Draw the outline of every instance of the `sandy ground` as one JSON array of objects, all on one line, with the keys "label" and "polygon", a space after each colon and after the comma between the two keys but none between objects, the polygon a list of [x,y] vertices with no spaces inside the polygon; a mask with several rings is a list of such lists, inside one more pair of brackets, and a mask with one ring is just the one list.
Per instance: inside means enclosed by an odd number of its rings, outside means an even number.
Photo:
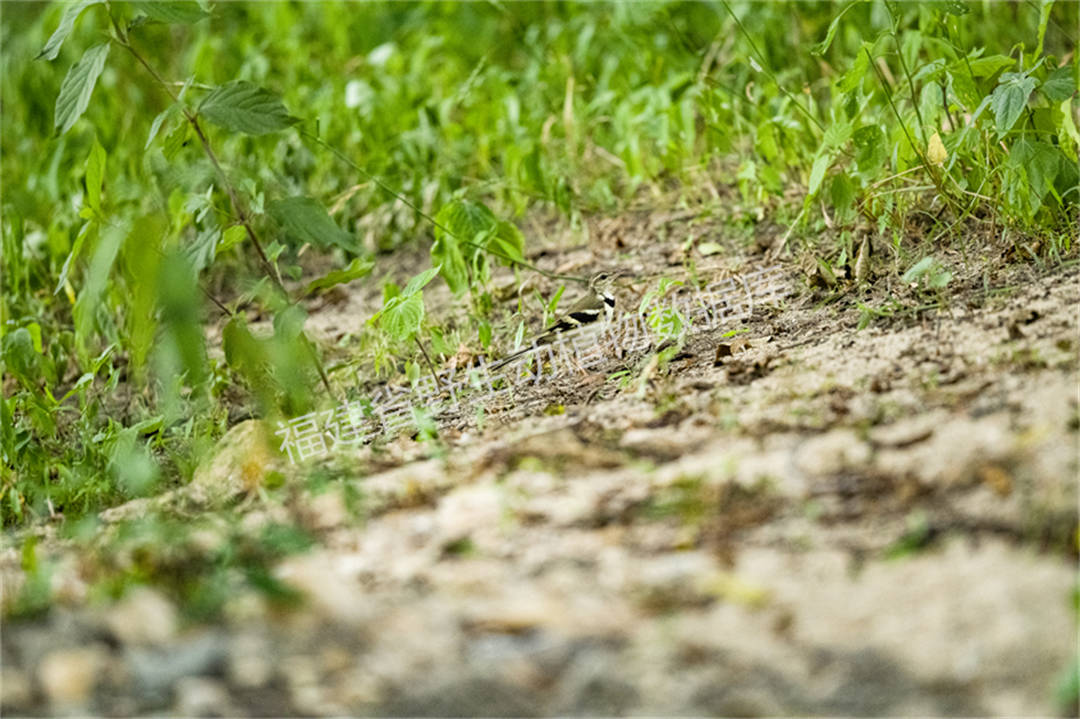
[{"label": "sandy ground", "polygon": [[[757,308],[736,341],[717,331],[692,333],[678,357],[664,367],[643,356],[618,360],[602,372],[551,381],[511,411],[477,420],[464,412],[434,444],[399,438],[298,468],[265,459],[287,477],[283,490],[252,491],[250,422],[233,431],[190,487],[108,511],[94,537],[75,541],[41,526],[38,554],[54,565],[52,611],[3,623],[2,707],[7,714],[376,715],[1056,715],[1077,711],[1062,690],[1076,656],[1078,388],[1080,273],[1076,265],[1041,271],[1025,265],[957,272],[947,296],[909,296],[908,307],[942,300],[939,309],[895,314],[857,331],[859,311],[848,297],[808,289],[804,270],[781,262],[793,290],[788,300]],[[235,590],[213,624],[185,621],[175,596],[159,586],[137,588],[112,602],[89,590],[102,567],[123,565],[138,548],[118,535],[119,527],[154,509],[191,523],[182,551],[215,552],[228,540],[225,517],[252,533],[274,522],[299,524],[318,539],[313,549],[275,562],[272,574],[306,599],[285,610],[251,588]],[[685,267],[678,242],[649,241],[659,228],[694,221],[676,213],[660,220],[595,228],[589,245],[537,259],[562,270],[617,264],[632,270]],[[360,328],[371,292],[345,296],[311,317],[312,330],[330,342]],[[0,563],[7,603],[21,588],[19,537],[7,536]],[[699,271],[754,269],[764,262],[758,255],[699,258]],[[859,300],[874,306],[888,280],[873,277]]]}]

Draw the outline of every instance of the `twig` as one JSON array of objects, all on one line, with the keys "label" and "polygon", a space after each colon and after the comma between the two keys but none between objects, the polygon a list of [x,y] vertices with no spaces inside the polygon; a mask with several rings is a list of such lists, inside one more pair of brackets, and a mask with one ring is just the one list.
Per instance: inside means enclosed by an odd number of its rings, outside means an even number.
[{"label": "twig", "polygon": [[[269,259],[251,223],[250,218],[236,191],[217,158],[198,121],[197,114],[186,107],[181,107],[185,119],[194,130],[208,158],[215,169],[228,196],[238,219],[255,249],[268,275],[278,290],[290,305],[296,302],[285,287],[277,269]],[[132,45],[126,32],[122,30],[110,12],[110,19],[116,32],[114,40],[128,51],[139,62],[170,97],[174,102],[179,103],[179,98],[168,83]],[[327,375],[315,348],[309,339],[303,334],[302,339],[324,386],[329,396],[335,397]],[[214,302],[224,310],[223,306],[211,297]]]}]

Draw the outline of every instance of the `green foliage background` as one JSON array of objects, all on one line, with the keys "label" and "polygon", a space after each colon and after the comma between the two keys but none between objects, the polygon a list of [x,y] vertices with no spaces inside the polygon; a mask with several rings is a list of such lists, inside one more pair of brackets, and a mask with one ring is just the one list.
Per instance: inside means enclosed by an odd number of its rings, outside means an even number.
[{"label": "green foliage background", "polygon": [[[250,387],[261,415],[302,413],[320,402],[321,352],[304,334],[301,297],[368,274],[373,255],[431,242],[432,265],[456,294],[469,293],[471,330],[486,348],[495,318],[487,285],[491,262],[520,262],[525,240],[513,221],[536,208],[555,208],[576,224],[585,213],[613,212],[654,190],[697,197],[704,182],[733,188],[711,211],[745,231],[764,218],[816,234],[828,212],[834,264],[854,261],[849,230],[866,225],[907,254],[905,216],[929,212],[933,242],[966,241],[975,220],[990,225],[1010,242],[1037,236],[1055,257],[1071,253],[1077,219],[1077,7],[1073,2],[915,3],[284,3],[92,3],[73,21],[70,37],[35,60],[70,9],[63,4],[14,3],[2,5],[2,172],[3,296],[0,325],[4,370],[0,425],[0,520],[7,526],[60,511],[72,517],[187,479],[202,452],[229,424],[239,384]],[[421,281],[412,293],[386,287],[386,305],[372,323],[376,346],[402,353],[425,328],[437,354],[455,347],[425,320]],[[236,315],[224,326],[225,353],[214,352],[204,339],[215,305]],[[298,259],[305,244],[332,258],[333,271],[314,275]],[[239,310],[255,308],[274,317],[272,335],[253,333]],[[197,114],[229,189],[184,112]],[[255,245],[231,196],[235,194],[263,245]]]}]

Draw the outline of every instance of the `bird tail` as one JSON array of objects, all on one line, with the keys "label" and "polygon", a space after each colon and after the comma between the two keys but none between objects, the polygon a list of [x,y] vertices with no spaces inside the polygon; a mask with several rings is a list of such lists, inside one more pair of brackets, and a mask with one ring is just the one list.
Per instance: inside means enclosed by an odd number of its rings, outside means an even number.
[{"label": "bird tail", "polygon": [[526,354],[535,348],[531,345],[513,353],[488,366],[490,370],[496,370],[501,368],[518,358]]}]

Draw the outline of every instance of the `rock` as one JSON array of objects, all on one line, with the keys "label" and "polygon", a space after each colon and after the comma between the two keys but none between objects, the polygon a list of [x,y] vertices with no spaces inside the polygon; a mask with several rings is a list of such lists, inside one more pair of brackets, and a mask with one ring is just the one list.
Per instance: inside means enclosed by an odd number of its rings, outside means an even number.
[{"label": "rock", "polygon": [[859,438],[854,431],[847,429],[837,429],[809,439],[796,450],[795,461],[797,468],[811,476],[830,476],[841,472],[863,469],[870,461],[872,453],[870,446]]},{"label": "rock", "polygon": [[309,607],[316,610],[327,619],[355,625],[363,622],[370,617],[363,588],[342,562],[336,560],[334,553],[326,551],[291,557],[282,562],[275,571],[276,577],[304,594],[309,603]]},{"label": "rock", "polygon": [[221,635],[206,633],[161,649],[139,648],[128,648],[125,653],[139,700],[143,703],[161,707],[167,705],[171,688],[183,677],[215,674],[223,668],[226,655],[225,640]]},{"label": "rock", "polygon": [[183,677],[177,681],[175,689],[176,698],[175,703],[176,713],[182,716],[197,717],[222,717],[234,715],[235,711],[230,708],[231,704],[227,688],[222,682],[212,679],[201,677]]},{"label": "rock", "polygon": [[177,612],[172,602],[157,591],[148,587],[136,587],[105,613],[104,620],[106,626],[115,638],[122,644],[134,645],[157,644],[164,644],[175,636],[178,624]]},{"label": "rock", "polygon": [[301,509],[304,525],[313,530],[330,530],[344,525],[350,520],[350,514],[346,505],[343,493],[340,488],[331,487],[320,494],[307,497]]},{"label": "rock", "polygon": [[713,597],[706,589],[707,583],[716,573],[716,561],[704,552],[679,552],[672,554],[662,555],[642,562],[634,573],[631,591],[645,608],[654,611],[665,611],[686,607],[701,606],[712,601]]},{"label": "rock", "polygon": [[99,675],[107,660],[107,650],[103,645],[95,644],[90,646],[84,647],[55,650],[45,655],[38,667],[37,675],[39,683],[50,707],[55,710],[65,712],[84,711],[89,707],[92,693]]},{"label": "rock", "polygon": [[475,531],[487,528],[498,527],[503,516],[504,504],[501,491],[492,483],[458,488],[443,497],[436,511],[436,521],[438,541],[444,546],[470,537]]},{"label": "rock", "polygon": [[13,713],[25,712],[30,706],[32,698],[32,688],[29,679],[24,672],[12,667],[2,667],[0,671],[0,712]]},{"label": "rock", "polygon": [[205,491],[212,500],[223,501],[245,492],[249,492],[262,485],[269,473],[285,470],[285,460],[278,450],[272,430],[263,422],[258,420],[248,420],[233,427],[218,442],[212,454],[201,462],[196,469],[191,483],[192,489]]},{"label": "rock", "polygon": [[270,681],[274,669],[271,659],[273,652],[268,640],[262,636],[251,633],[238,635],[231,643],[227,659],[227,676],[232,683],[245,689],[262,687]]},{"label": "rock", "polygon": [[305,715],[326,716],[347,714],[347,710],[332,699],[324,676],[318,669],[312,657],[299,655],[287,657],[281,662],[281,673],[289,687],[291,701],[297,712]]}]

